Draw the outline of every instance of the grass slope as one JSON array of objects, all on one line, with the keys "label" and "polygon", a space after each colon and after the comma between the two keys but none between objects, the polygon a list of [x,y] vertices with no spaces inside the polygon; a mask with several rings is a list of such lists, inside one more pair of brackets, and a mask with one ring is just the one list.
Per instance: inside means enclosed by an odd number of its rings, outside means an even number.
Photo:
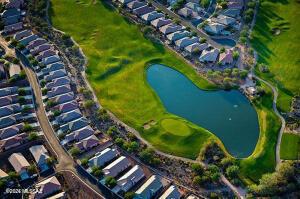
[{"label": "grass slope", "polygon": [[295,160],[300,159],[300,136],[298,135],[293,134],[289,133],[284,133],[282,138],[280,154],[281,159],[290,160]]},{"label": "grass slope", "polygon": [[[300,11],[299,13],[300,3],[298,0],[262,0],[260,6],[254,30],[252,34],[251,44],[258,53],[260,62],[267,64],[270,68],[270,74],[259,74],[264,78],[276,84],[279,89],[278,108],[284,111],[288,111],[291,103],[292,96],[300,93],[299,81],[300,79],[300,59],[299,55],[300,49]],[[273,29],[281,31],[279,35],[275,35]]]},{"label": "grass slope", "polygon": [[[145,68],[151,63],[159,63],[171,66],[188,76],[195,84],[204,89],[215,89],[215,86],[210,83],[196,74],[193,68],[188,65],[179,57],[173,52],[167,49],[162,45],[153,43],[145,38],[141,32],[138,26],[129,22],[110,7],[101,1],[85,0],[78,1],[64,0],[53,0],[50,12],[53,26],[71,35],[80,45],[88,59],[87,76],[101,104],[118,116],[121,120],[140,131],[145,138],[151,142],[154,146],[163,151],[191,158],[196,158],[202,145],[209,139],[217,139],[211,133],[171,114],[167,113],[159,99],[149,86],[145,80]],[[174,131],[177,129],[167,130],[161,126],[161,121],[167,118],[171,118],[176,125],[189,131],[186,135],[178,136]],[[144,131],[143,124],[154,122],[150,129]]]},{"label": "grass slope", "polygon": [[273,97],[271,89],[264,84],[260,85],[262,86],[266,92],[266,93],[258,102],[254,103],[254,105],[258,114],[260,129],[260,134],[258,142],[254,151],[251,156],[245,159],[240,159],[241,171],[241,176],[243,180],[246,184],[250,184],[258,182],[258,181],[264,173],[273,172],[275,168],[276,161],[275,160],[275,151],[277,140],[278,133],[281,125],[280,120],[272,110],[272,101]]}]

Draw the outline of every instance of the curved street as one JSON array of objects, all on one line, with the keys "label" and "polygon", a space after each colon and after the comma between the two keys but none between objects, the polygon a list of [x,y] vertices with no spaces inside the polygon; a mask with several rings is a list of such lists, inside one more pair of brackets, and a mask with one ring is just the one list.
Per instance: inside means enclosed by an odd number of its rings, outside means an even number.
[{"label": "curved street", "polygon": [[[35,72],[31,69],[22,64],[33,91],[34,93],[36,107],[35,108],[37,117],[39,121],[41,127],[45,136],[44,136],[46,140],[49,144],[51,146],[52,150],[56,155],[58,162],[56,165],[56,171],[59,172],[66,172],[64,171],[70,172],[80,181],[86,186],[90,188],[93,192],[99,196],[99,198],[104,198],[103,194],[96,185],[91,183],[88,179],[79,174],[75,166],[76,164],[71,156],[64,150],[60,144],[50,123],[46,114],[45,107],[44,109],[42,98],[42,93],[39,85],[37,79]],[[5,50],[8,55],[15,57],[17,57],[15,51],[7,46],[10,45],[0,36],[0,44]]]}]

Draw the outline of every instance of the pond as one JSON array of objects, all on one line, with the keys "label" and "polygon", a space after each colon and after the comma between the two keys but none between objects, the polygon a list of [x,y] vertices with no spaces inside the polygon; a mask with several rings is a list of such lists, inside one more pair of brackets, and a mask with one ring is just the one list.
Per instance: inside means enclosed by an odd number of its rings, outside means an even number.
[{"label": "pond", "polygon": [[214,91],[207,91],[200,89],[191,81],[181,73],[169,67],[163,65],[155,64],[149,67],[146,72],[147,80],[148,82],[160,99],[167,111],[171,113],[186,119],[191,122],[197,125],[205,128],[214,133],[222,141],[229,153],[235,157],[240,158],[248,157],[253,152],[259,136],[259,125],[256,111],[247,98],[240,92],[236,90],[226,91],[222,90]]},{"label": "pond", "polygon": [[212,39],[219,44],[223,45],[224,47],[231,48],[235,46],[236,44],[236,42],[234,40],[230,39]]}]

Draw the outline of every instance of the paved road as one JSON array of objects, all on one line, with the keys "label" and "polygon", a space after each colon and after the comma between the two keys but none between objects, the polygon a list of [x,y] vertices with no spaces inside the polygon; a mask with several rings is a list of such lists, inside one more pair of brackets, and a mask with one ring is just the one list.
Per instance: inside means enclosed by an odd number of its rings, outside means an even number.
[{"label": "paved road", "polygon": [[[46,114],[44,106],[43,106],[41,89],[40,89],[35,72],[31,69],[23,65],[25,71],[28,79],[33,90],[36,102],[36,111],[38,120],[43,131],[46,139],[49,144],[56,155],[58,160],[58,164],[56,166],[56,171],[58,172],[62,171],[66,171],[70,172],[80,180],[84,184],[87,186],[99,196],[99,198],[104,198],[103,194],[100,191],[97,186],[93,184],[88,180],[86,178],[82,178],[75,167],[75,163],[72,157],[64,150],[60,144],[50,123]],[[9,48],[7,42],[0,36],[0,44],[5,50],[8,55],[15,57],[17,57],[15,51]]]}]

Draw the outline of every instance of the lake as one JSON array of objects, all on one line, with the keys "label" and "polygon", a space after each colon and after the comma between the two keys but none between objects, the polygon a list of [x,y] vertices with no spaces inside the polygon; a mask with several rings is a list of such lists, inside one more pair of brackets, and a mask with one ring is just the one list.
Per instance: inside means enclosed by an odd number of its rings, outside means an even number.
[{"label": "lake", "polygon": [[206,91],[199,88],[183,74],[169,67],[162,65],[156,64],[150,66],[146,72],[147,80],[148,82],[160,99],[167,111],[171,113],[186,119],[191,122],[207,129],[216,135],[222,141],[229,153],[235,157],[240,158],[248,157],[253,152],[259,136],[259,125],[256,111],[247,98],[240,92],[236,90],[226,91],[222,90],[214,91]]}]

